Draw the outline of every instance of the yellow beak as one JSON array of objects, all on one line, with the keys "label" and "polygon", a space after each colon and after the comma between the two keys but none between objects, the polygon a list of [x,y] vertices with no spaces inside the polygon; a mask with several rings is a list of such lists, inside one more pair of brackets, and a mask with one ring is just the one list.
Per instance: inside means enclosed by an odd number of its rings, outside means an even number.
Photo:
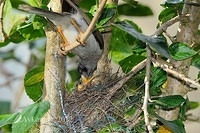
[{"label": "yellow beak", "polygon": [[81,80],[80,85],[79,83],[77,87],[78,91],[82,91],[90,87],[91,85],[91,83],[94,78],[93,76],[88,78],[87,78],[83,76],[82,75]]}]

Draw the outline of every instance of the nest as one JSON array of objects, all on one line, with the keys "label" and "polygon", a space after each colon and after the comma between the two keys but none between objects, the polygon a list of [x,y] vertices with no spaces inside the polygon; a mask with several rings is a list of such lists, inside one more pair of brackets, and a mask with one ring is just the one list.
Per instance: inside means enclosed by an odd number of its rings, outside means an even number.
[{"label": "nest", "polygon": [[79,91],[77,90],[72,93],[67,93],[64,98],[64,105],[65,111],[67,115],[65,119],[67,119],[68,120],[58,122],[59,124],[60,132],[74,133],[75,132],[85,132],[87,133],[96,132],[106,126],[108,126],[113,123],[120,120],[120,124],[122,124],[122,122],[125,126],[129,120],[124,120],[124,103],[120,106],[113,103],[117,100],[121,100],[120,95],[122,94],[122,90],[119,85],[116,89],[115,86],[122,78],[121,77],[119,78],[115,78],[103,85],[94,86],[83,91]]},{"label": "nest", "polygon": [[[88,133],[97,132],[105,127],[109,127],[113,123],[119,123],[131,129],[138,123],[139,119],[138,119],[142,112],[141,109],[141,102],[142,96],[140,90],[131,95],[127,95],[127,90],[132,89],[131,85],[138,82],[134,81],[131,79],[137,80],[139,79],[134,79],[133,75],[143,68],[140,67],[138,70],[132,71],[124,76],[115,76],[104,82],[98,85],[93,85],[83,91],[76,90],[71,93],[66,93],[64,97],[64,111],[66,112],[65,121],[56,121],[58,126],[60,130],[59,132],[75,133],[84,132]],[[129,117],[125,119],[125,108],[134,107],[138,108],[136,112]]]},{"label": "nest", "polygon": [[113,116],[116,109],[111,101],[112,96],[109,91],[109,87],[107,87],[108,83],[107,85],[101,85],[92,87],[80,92],[81,91],[75,91],[71,94],[67,94],[65,97],[65,104],[64,106],[69,118],[68,124],[68,128],[67,132],[95,132],[108,124],[113,122],[112,116]]}]

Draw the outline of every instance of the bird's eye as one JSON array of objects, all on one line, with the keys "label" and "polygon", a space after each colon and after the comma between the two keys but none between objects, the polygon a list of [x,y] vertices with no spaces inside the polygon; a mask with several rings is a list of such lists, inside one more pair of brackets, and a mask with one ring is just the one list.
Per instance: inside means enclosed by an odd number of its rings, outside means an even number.
[{"label": "bird's eye", "polygon": [[85,67],[81,64],[79,64],[78,67],[78,71],[82,76],[83,73],[87,73],[87,68]]}]

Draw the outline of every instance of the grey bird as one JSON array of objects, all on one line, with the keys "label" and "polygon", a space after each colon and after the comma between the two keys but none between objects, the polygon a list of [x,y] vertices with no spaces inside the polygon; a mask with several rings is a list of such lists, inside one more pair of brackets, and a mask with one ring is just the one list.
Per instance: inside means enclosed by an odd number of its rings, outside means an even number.
[{"label": "grey bird", "polygon": [[[36,7],[33,7],[27,4],[20,4],[18,8],[19,9],[25,11],[29,13],[36,14],[45,17],[51,21],[56,27],[60,26],[62,29],[63,34],[67,41],[68,41],[69,45],[73,43],[77,40],[77,36],[81,34],[80,33],[71,22],[71,19],[75,20],[75,21],[80,29],[80,30],[84,32],[88,27],[89,23],[83,12],[72,2],[70,0],[66,0],[70,7],[70,12],[60,13],[53,12],[48,10],[41,9]],[[102,54],[103,48],[103,40],[101,35],[98,31],[94,31],[88,38],[85,42],[86,43],[85,45],[81,45],[77,47],[72,50],[72,53],[76,54],[79,58],[79,62],[78,69],[79,73],[85,78],[91,78],[93,73],[96,69],[98,60],[99,60]]]}]

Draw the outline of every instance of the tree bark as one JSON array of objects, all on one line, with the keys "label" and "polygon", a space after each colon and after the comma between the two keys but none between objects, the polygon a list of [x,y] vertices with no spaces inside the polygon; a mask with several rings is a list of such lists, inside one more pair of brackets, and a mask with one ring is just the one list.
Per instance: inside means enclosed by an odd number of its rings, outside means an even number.
[{"label": "tree bark", "polygon": [[3,28],[3,12],[5,1],[6,0],[1,0],[0,3],[0,42],[4,42],[6,38],[6,35]]},{"label": "tree bark", "polygon": [[[178,42],[182,42],[186,44],[191,47],[199,43],[200,41],[198,33],[198,29],[200,22],[200,10],[199,6],[194,6],[186,4],[185,3],[182,11],[182,15],[184,16],[188,16],[188,19],[184,19],[181,21],[180,22],[177,34],[177,40]],[[172,76],[169,75],[167,81],[168,84],[164,91],[163,95],[181,95],[183,96],[187,94],[188,90],[187,86],[183,84],[185,83],[184,82],[177,79]],[[177,71],[177,72],[181,73],[185,75],[188,75],[191,59],[186,59],[188,60],[180,61],[174,61],[172,62]],[[180,108],[178,108],[168,111],[161,110],[159,115],[167,120],[173,120],[177,119],[179,114]],[[200,4],[200,0],[194,0],[195,3]],[[188,0],[184,1],[186,2],[186,3],[191,1]]]},{"label": "tree bark", "polygon": [[[112,27],[110,27],[106,29],[106,31],[110,31],[110,32],[103,34],[104,46],[104,50],[102,56],[98,62],[97,67],[97,72],[96,70],[94,74],[95,76],[93,77],[97,77],[95,79],[95,84],[101,84],[102,82],[103,80],[103,82],[107,81],[110,77],[112,71],[111,64],[111,60],[109,58],[109,53],[110,43],[112,35]],[[107,0],[107,4],[113,4],[117,5],[118,4],[118,0]],[[108,25],[115,21],[114,20],[115,16],[113,16],[113,17],[108,23],[107,21],[107,25]],[[98,1],[101,2],[101,0]]]},{"label": "tree bark", "polygon": [[[58,54],[60,41],[60,37],[59,36],[55,30],[54,26],[52,24],[48,24],[47,28],[45,28],[46,38],[47,36],[46,50],[45,63],[44,80],[44,84],[43,101],[49,101],[50,103],[50,108],[49,110],[44,116],[41,120],[40,131],[40,133],[52,133],[58,130],[55,125],[55,120],[61,119],[62,112],[61,107],[60,92],[61,89],[62,91],[65,87],[64,88],[65,80],[65,65],[66,67],[65,60],[66,62],[65,56],[60,55]],[[51,0],[49,4],[49,5],[54,12],[61,12],[61,0]]]}]

